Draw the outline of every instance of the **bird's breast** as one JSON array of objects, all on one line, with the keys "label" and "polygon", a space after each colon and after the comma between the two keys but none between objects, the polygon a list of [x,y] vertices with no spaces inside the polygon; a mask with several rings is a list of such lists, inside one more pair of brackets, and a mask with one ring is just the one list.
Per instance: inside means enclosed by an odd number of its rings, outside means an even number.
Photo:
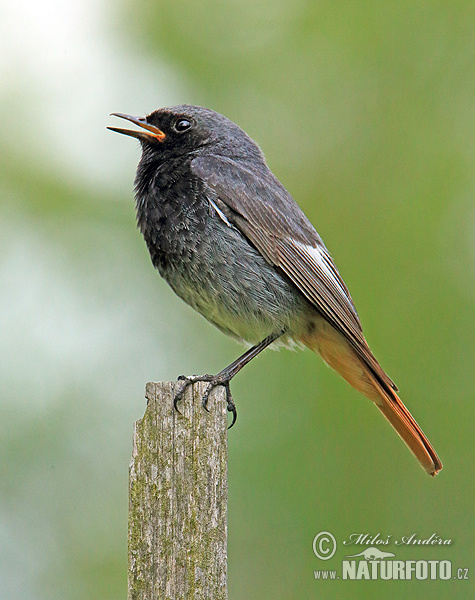
[{"label": "bird's breast", "polygon": [[221,217],[200,182],[190,177],[184,181],[169,176],[165,185],[155,183],[144,196],[137,198],[137,213],[139,226],[144,236],[154,265],[178,296],[224,332],[254,344],[277,330],[293,328],[298,315],[308,308],[306,302],[290,282],[281,275],[247,240],[238,229],[232,226]]}]

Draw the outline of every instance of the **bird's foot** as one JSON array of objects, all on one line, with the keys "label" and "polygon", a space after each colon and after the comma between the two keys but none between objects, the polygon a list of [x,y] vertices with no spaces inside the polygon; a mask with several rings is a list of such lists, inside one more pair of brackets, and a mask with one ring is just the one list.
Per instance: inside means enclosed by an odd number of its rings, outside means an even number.
[{"label": "bird's foot", "polygon": [[177,379],[184,382],[181,388],[176,394],[174,400],[174,409],[181,414],[178,408],[178,404],[183,398],[187,388],[197,382],[208,382],[208,385],[202,397],[202,407],[209,413],[207,406],[210,394],[213,389],[218,386],[223,386],[226,391],[227,411],[232,413],[233,416],[230,428],[235,424],[237,417],[237,411],[230,389],[230,377],[223,373],[220,373],[216,375],[211,375],[207,374],[199,376],[195,375],[189,376],[180,375]]}]

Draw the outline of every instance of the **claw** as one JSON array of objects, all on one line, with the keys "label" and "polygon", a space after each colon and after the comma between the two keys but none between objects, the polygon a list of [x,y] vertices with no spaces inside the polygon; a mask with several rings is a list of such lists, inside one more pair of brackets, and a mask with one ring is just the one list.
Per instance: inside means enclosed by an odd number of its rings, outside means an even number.
[{"label": "claw", "polygon": [[228,427],[229,430],[235,423],[237,419],[237,411],[235,406],[234,405],[230,408],[228,405],[228,411],[233,413],[233,417],[232,422]]},{"label": "claw", "polygon": [[207,406],[211,391],[216,387],[220,385],[224,386],[226,391],[227,411],[233,414],[232,424],[227,428],[230,429],[235,424],[237,417],[237,411],[230,390],[230,382],[223,378],[221,373],[214,376],[210,375],[196,376],[187,376],[181,375],[176,379],[185,383],[176,394],[173,402],[175,410],[181,415],[182,414],[178,408],[178,404],[183,398],[185,392],[188,387],[199,381],[205,381],[209,383],[202,397],[202,407],[209,413]]},{"label": "claw", "polygon": [[202,406],[209,414],[209,411],[207,407],[208,402],[210,393],[214,387],[212,383],[210,383],[207,387],[205,393],[203,394],[202,401]]},{"label": "claw", "polygon": [[227,411],[232,413],[233,414],[233,418],[231,423],[228,428],[229,430],[234,425],[237,419],[237,410],[230,390],[230,386],[229,382],[225,384],[227,403]]},{"label": "claw", "polygon": [[176,393],[174,398],[173,405],[174,403],[174,408],[181,416],[182,414],[178,407],[178,403],[183,399],[186,389],[191,385],[197,380],[196,376],[189,376],[181,375],[176,379],[179,381],[184,381],[184,383],[180,390]]},{"label": "claw", "polygon": [[284,329],[273,333],[247,351],[232,363],[216,375],[190,376],[188,377],[181,375],[177,379],[186,381],[182,388],[176,395],[174,401],[174,407],[178,412],[177,402],[182,399],[185,389],[190,385],[199,381],[205,381],[209,383],[202,398],[202,406],[206,411],[209,397],[211,390],[219,385],[223,385],[226,390],[227,406],[227,410],[233,414],[232,424],[228,427],[230,428],[235,424],[237,417],[237,412],[230,390],[230,382],[237,373],[256,356],[281,336],[286,333]]},{"label": "claw", "polygon": [[175,411],[182,415],[182,414],[178,407],[178,402],[182,400],[183,394],[187,386],[186,383],[175,395],[174,400],[173,402]]}]

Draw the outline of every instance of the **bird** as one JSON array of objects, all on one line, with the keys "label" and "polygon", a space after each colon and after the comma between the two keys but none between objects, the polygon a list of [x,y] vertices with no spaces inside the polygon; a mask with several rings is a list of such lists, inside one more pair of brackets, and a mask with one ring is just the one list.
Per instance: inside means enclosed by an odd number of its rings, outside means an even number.
[{"label": "bird", "polygon": [[397,394],[398,389],[377,361],[365,339],[359,317],[348,289],[320,236],[293,198],[271,171],[259,146],[245,131],[225,116],[208,108],[184,104],[155,110],[143,118],[117,112],[111,114],[134,124],[139,129],[107,128],[139,140],[142,152],[135,179],[135,192],[137,224],[145,240],[153,265],[179,297],[224,333],[247,345],[249,349],[216,375],[179,376],[183,383],[174,400],[176,410],[187,387],[198,381],[209,382],[201,401],[206,410],[210,391],[220,385],[225,387],[228,411],[232,413],[232,427],[238,414],[230,389],[231,379],[265,348],[281,345],[306,347],[318,354],[353,387],[371,400],[391,424],[427,473],[434,476],[442,469],[442,463],[426,436]]}]

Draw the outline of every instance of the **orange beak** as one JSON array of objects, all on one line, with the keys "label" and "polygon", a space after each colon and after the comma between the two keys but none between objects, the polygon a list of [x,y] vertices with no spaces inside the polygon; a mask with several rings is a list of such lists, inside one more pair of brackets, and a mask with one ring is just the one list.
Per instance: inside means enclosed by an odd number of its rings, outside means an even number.
[{"label": "orange beak", "polygon": [[145,117],[136,117],[120,113],[112,113],[111,116],[116,116],[127,120],[148,131],[139,131],[119,128],[111,127],[107,127],[107,129],[136,138],[142,141],[151,142],[163,142],[166,136],[158,127],[148,124]]}]

